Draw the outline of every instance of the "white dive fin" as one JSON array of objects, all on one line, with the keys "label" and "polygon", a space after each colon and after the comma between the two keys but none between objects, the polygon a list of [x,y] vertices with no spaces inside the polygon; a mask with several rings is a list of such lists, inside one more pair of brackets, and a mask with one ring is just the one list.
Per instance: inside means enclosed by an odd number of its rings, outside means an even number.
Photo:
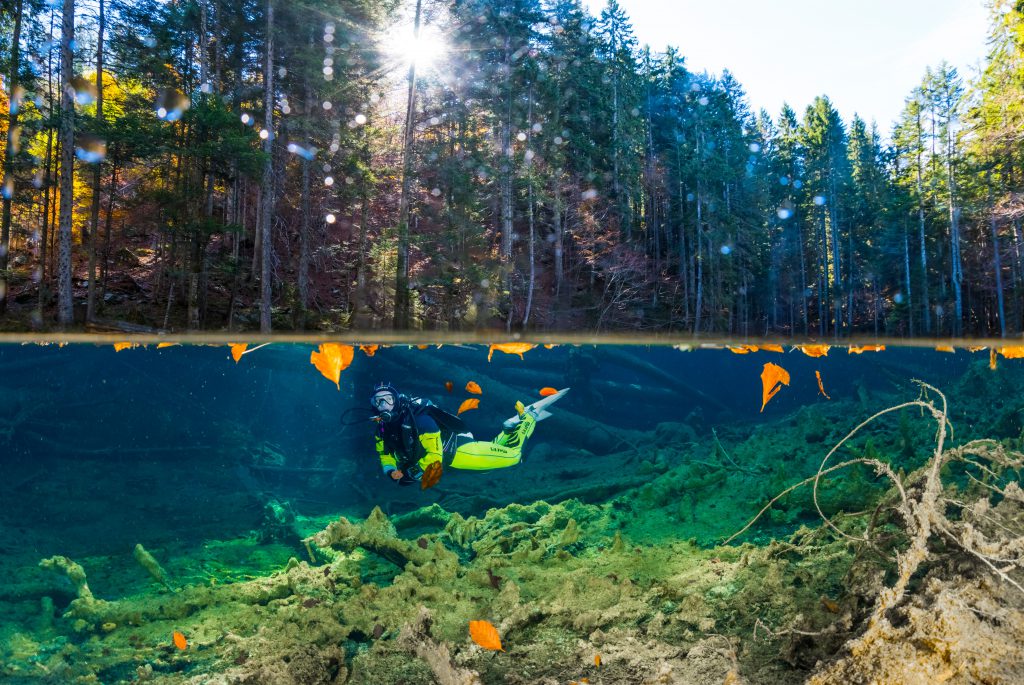
[{"label": "white dive fin", "polygon": [[[538,421],[543,420],[553,415],[545,409],[562,398],[571,388],[565,388],[526,407],[525,411],[533,413]],[[519,422],[519,415],[511,417],[506,423],[507,426],[510,422],[513,425]]]}]

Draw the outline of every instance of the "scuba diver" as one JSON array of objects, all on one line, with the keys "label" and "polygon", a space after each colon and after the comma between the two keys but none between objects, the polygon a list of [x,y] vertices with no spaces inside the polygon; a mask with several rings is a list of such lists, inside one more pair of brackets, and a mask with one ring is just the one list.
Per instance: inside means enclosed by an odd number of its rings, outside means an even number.
[{"label": "scuba diver", "polygon": [[544,409],[568,392],[568,388],[529,406],[517,401],[515,406],[517,415],[504,422],[503,429],[492,442],[476,441],[459,417],[443,410],[428,400],[402,395],[391,383],[381,382],[375,388],[369,402],[376,413],[375,445],[384,474],[404,487],[419,481],[423,490],[435,486],[442,474],[442,463],[455,469],[483,471],[510,467],[522,462],[524,444],[532,435],[537,422],[552,415]]}]

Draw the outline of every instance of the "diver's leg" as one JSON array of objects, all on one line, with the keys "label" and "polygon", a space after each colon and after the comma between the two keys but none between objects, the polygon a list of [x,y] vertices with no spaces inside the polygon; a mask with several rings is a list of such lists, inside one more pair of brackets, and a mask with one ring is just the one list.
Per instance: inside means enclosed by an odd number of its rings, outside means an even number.
[{"label": "diver's leg", "polygon": [[518,449],[522,448],[528,438],[531,437],[536,426],[536,417],[524,408],[521,402],[517,402],[516,406],[520,418],[506,421],[502,431],[493,441],[496,444]]},{"label": "diver's leg", "polygon": [[521,458],[521,450],[492,442],[476,441],[468,443],[459,446],[452,459],[450,467],[455,469],[483,471],[511,467],[519,463]]}]

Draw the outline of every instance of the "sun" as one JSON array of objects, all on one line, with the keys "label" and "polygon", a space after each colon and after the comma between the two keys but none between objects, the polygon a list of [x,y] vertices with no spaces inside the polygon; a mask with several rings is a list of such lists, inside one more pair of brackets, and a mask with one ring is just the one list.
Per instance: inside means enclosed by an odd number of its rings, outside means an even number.
[{"label": "sun", "polygon": [[414,38],[412,29],[391,31],[384,38],[382,49],[387,55],[405,65],[415,63],[419,69],[426,69],[437,63],[447,51],[447,46],[442,35],[430,26],[422,26],[418,39]]}]

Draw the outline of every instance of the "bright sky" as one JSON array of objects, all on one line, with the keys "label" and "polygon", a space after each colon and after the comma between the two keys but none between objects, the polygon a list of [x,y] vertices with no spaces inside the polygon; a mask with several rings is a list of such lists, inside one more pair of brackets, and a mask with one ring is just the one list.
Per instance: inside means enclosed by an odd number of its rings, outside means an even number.
[{"label": "bright sky", "polygon": [[[827,94],[847,122],[857,113],[869,122],[876,119],[883,137],[887,137],[911,90],[920,83],[926,67],[948,60],[967,80],[986,56],[987,12],[981,0],[727,0],[618,0],[631,19],[638,41],[659,52],[670,44],[680,49],[689,71],[719,73],[727,67],[746,90],[753,111],[765,108],[775,120],[785,100],[801,116],[816,95]],[[607,0],[584,0],[596,17]]]}]

